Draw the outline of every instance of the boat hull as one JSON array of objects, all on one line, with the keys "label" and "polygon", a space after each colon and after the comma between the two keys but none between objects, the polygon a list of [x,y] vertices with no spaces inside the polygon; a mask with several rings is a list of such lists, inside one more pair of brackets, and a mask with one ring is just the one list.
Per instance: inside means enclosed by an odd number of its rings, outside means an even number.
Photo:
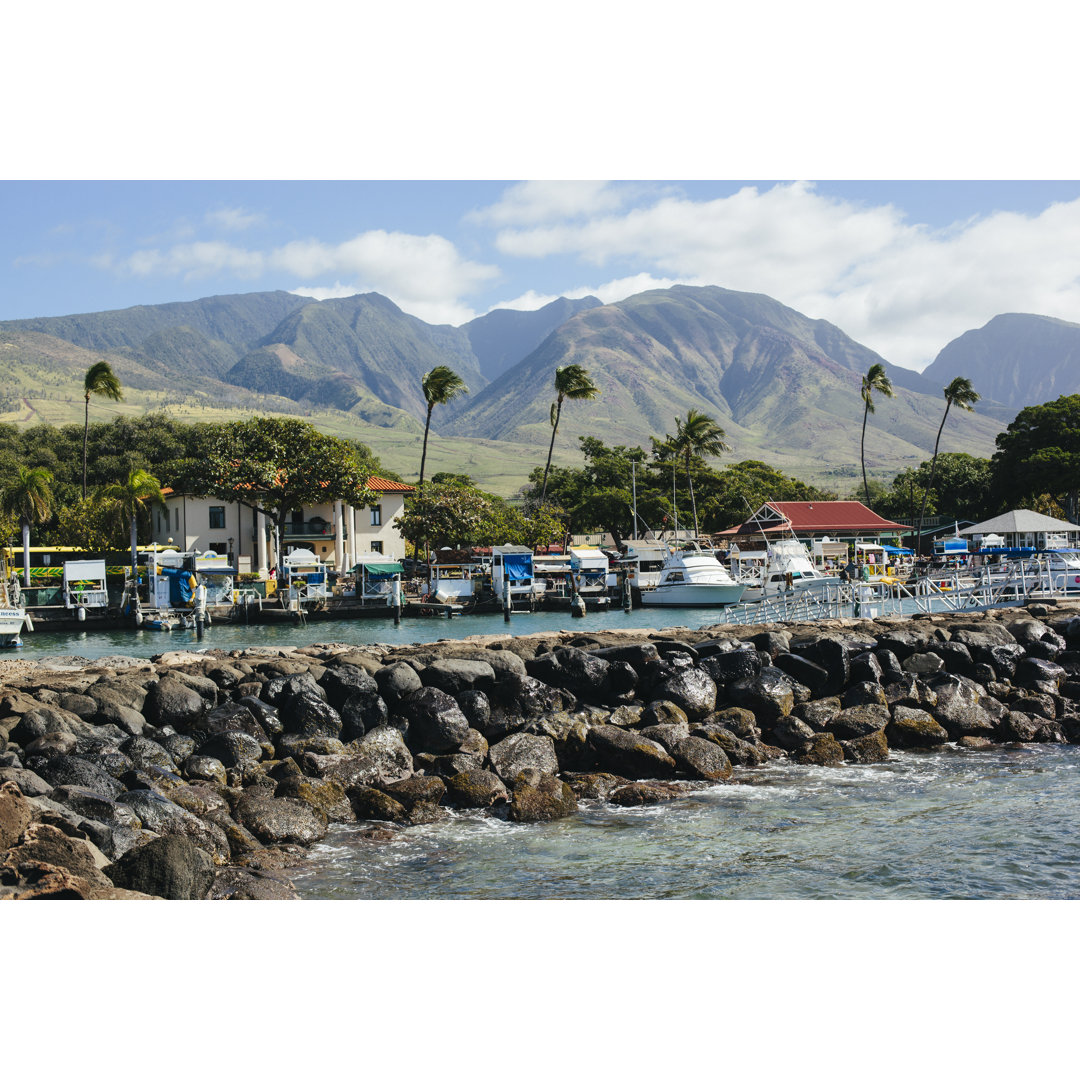
[{"label": "boat hull", "polygon": [[681,583],[672,585],[662,585],[650,590],[641,590],[641,602],[643,606],[688,607],[719,607],[728,606],[739,602],[745,589],[744,585],[737,583],[728,584],[688,583]]}]

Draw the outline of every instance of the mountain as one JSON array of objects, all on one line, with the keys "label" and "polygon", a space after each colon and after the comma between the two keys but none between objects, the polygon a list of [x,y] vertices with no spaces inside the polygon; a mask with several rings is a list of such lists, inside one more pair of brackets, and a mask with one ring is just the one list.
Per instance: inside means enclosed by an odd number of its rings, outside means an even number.
[{"label": "mountain", "polygon": [[[769,297],[712,287],[679,286],[639,294],[624,301],[577,313],[554,332],[535,351],[486,387],[445,427],[447,432],[547,446],[555,367],[571,363],[584,365],[603,392],[598,400],[565,404],[557,441],[573,445],[578,435],[593,434],[609,443],[647,446],[649,437],[674,432],[675,419],[694,407],[712,414],[726,431],[735,458],[759,458],[801,475],[858,475],[862,411],[861,376],[882,358],[825,321],[811,319]],[[895,399],[882,401],[867,426],[867,466],[880,476],[925,459],[932,450],[944,403],[900,385]],[[990,455],[1000,425],[994,420],[966,415],[946,425],[941,449]]]},{"label": "mountain", "polygon": [[536,349],[546,337],[577,312],[602,306],[601,301],[594,296],[578,299],[559,298],[539,309],[532,311],[497,309],[468,323],[463,326],[483,374],[489,381],[496,378]]},{"label": "mountain", "polygon": [[1009,419],[1023,407],[1043,403],[1063,395],[1080,393],[1080,324],[1034,314],[1000,314],[981,328],[968,331],[946,345],[922,374],[943,386],[957,376],[967,376],[984,398],[993,399],[1008,407]]}]

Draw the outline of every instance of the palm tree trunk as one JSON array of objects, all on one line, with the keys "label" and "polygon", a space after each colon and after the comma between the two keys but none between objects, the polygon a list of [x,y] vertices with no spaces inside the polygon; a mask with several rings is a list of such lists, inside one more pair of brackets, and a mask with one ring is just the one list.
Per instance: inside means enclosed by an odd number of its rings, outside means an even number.
[{"label": "palm tree trunk", "polygon": [[30,558],[30,527],[29,522],[24,518],[21,523],[22,527],[23,558],[24,574],[24,586],[29,589],[31,583]]},{"label": "palm tree trunk", "polygon": [[84,500],[87,495],[87,463],[88,441],[89,405],[89,394],[86,395],[84,430],[83,459],[82,480],[82,496]]},{"label": "palm tree trunk", "polygon": [[424,436],[421,465],[419,475],[418,486],[422,486],[424,479],[426,460],[426,456],[431,418],[434,405],[428,404],[427,415]]},{"label": "palm tree trunk", "polygon": [[927,488],[924,493],[920,511],[917,536],[918,549],[917,553],[922,555],[922,542],[923,526],[928,495],[933,486],[940,439],[951,403],[947,401],[947,406],[936,437],[932,460],[931,473]]},{"label": "palm tree trunk", "polygon": [[540,505],[542,507],[546,500],[546,493],[549,473],[553,452],[553,448],[561,412],[562,397],[560,396],[557,402],[555,421],[552,428],[552,434],[549,446],[549,451],[545,468]]},{"label": "palm tree trunk", "polygon": [[867,507],[870,508],[870,501],[867,477],[865,463],[865,434],[869,408],[869,402],[864,406],[864,417],[862,429],[862,436],[860,450],[861,462],[864,485],[864,492]]},{"label": "palm tree trunk", "polygon": [[687,453],[686,462],[686,468],[689,490],[692,502],[694,526],[694,534],[696,538],[699,533],[698,519],[696,507],[696,499],[692,483],[692,478],[690,468],[690,457]]}]

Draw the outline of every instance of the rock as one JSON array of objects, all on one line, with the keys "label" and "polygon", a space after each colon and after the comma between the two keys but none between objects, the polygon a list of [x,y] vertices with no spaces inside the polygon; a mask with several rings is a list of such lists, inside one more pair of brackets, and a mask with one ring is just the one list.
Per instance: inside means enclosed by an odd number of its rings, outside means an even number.
[{"label": "rock", "polygon": [[928,748],[939,746],[948,741],[949,734],[930,714],[922,710],[903,706],[895,706],[892,711],[892,717],[885,730],[889,744],[901,749]]},{"label": "rock", "polygon": [[52,785],[31,770],[14,767],[2,767],[0,771],[0,783],[13,782],[23,795],[30,797],[46,796],[52,791]]},{"label": "rock", "polygon": [[357,691],[350,695],[340,707],[340,716],[342,724],[341,737],[344,741],[351,741],[361,737],[368,731],[389,721],[389,709],[376,689],[369,691]]},{"label": "rock", "polygon": [[413,810],[424,804],[437,805],[446,793],[446,785],[440,777],[415,775],[406,779],[389,784],[383,790],[405,808],[413,819]]},{"label": "rock", "polygon": [[117,800],[133,810],[146,828],[156,833],[184,837],[208,853],[213,862],[222,864],[228,861],[230,852],[228,841],[220,828],[200,818],[159,793],[151,790],[136,790],[122,793]]},{"label": "rock", "polygon": [[816,730],[792,714],[777,721],[772,730],[772,740],[779,746],[787,750],[794,751],[801,749],[804,744],[812,741]]},{"label": "rock", "polygon": [[148,766],[152,766],[171,771],[175,770],[176,764],[170,754],[158,743],[150,739],[139,736],[132,736],[120,744],[119,750],[131,760],[133,767],[140,769]]},{"label": "rock", "polygon": [[829,673],[825,668],[806,657],[788,652],[782,652],[774,657],[774,662],[777,667],[796,681],[806,686],[816,694],[823,690],[829,679]]},{"label": "rock", "polygon": [[16,844],[32,821],[32,806],[14,782],[6,781],[0,787],[0,853]]},{"label": "rock", "polygon": [[822,732],[826,730],[829,724],[838,715],[843,707],[839,698],[835,697],[828,697],[796,705],[791,714],[801,720],[816,732]]},{"label": "rock", "polygon": [[193,755],[184,760],[182,767],[182,774],[186,779],[212,782],[225,786],[227,782],[226,768],[223,762],[216,758],[202,755]]},{"label": "rock", "polygon": [[849,740],[842,740],[840,744],[843,750],[844,759],[860,764],[880,763],[888,760],[889,753],[886,735],[883,729],[855,739]]},{"label": "rock", "polygon": [[87,788],[101,795],[114,799],[123,791],[123,785],[102,769],[80,758],[67,755],[56,755],[44,760],[39,765],[35,762],[34,771],[52,786],[64,784]]},{"label": "rock", "polygon": [[495,672],[491,664],[484,661],[448,658],[436,660],[426,666],[419,674],[423,685],[434,687],[454,697],[459,694],[471,691],[490,692],[495,684]]},{"label": "rock", "polygon": [[723,750],[731,762],[736,765],[754,767],[765,763],[768,759],[765,753],[751,742],[741,739],[728,729],[712,722],[691,727],[691,734],[714,743]]},{"label": "rock", "polygon": [[85,788],[68,785],[59,785],[52,790],[50,797],[53,801],[67,807],[82,817],[97,821],[111,828],[123,827],[131,829],[141,829],[142,822],[130,807]]},{"label": "rock", "polygon": [[510,801],[509,820],[522,823],[554,820],[572,815],[577,810],[577,799],[568,784],[552,775],[541,773],[535,770],[525,770],[514,785]]},{"label": "rock", "polygon": [[233,811],[237,821],[252,832],[261,842],[269,844],[293,843],[307,845],[322,839],[327,833],[327,816],[309,804],[292,798],[276,798],[248,789],[237,803]]},{"label": "rock", "polygon": [[993,733],[999,723],[999,718],[985,708],[984,703],[988,700],[977,683],[962,676],[943,674],[937,677],[932,685],[937,695],[937,703],[931,711],[934,718],[946,729],[951,739],[959,739],[966,735],[986,736]]},{"label": "rock", "polygon": [[828,731],[839,740],[854,740],[884,729],[891,719],[889,709],[883,705],[866,705],[843,709],[829,724]]},{"label": "rock", "polygon": [[12,729],[9,736],[11,741],[24,748],[43,736],[55,733],[63,733],[75,736],[85,736],[93,733],[93,727],[74,714],[56,707],[40,705],[30,711],[26,712]]},{"label": "rock", "polygon": [[396,711],[408,721],[410,745],[435,753],[444,753],[456,751],[468,735],[469,725],[463,713],[450,695],[433,687],[423,687],[398,703]]},{"label": "rock", "polygon": [[165,676],[150,686],[147,691],[144,708],[144,714],[147,720],[159,727],[169,725],[182,732],[187,732],[208,709],[206,701],[198,692],[172,676]]},{"label": "rock", "polygon": [[740,738],[745,739],[759,736],[760,732],[754,713],[748,709],[737,707],[730,707],[717,711],[709,720],[717,723],[731,731]]},{"label": "rock", "polygon": [[606,800],[615,789],[621,786],[625,786],[627,782],[625,778],[602,772],[600,773],[580,773],[565,775],[564,779],[569,785],[578,799],[589,799]]},{"label": "rock", "polygon": [[888,697],[879,682],[873,681],[852,682],[843,695],[842,700],[844,708],[869,705],[875,705],[886,706]]},{"label": "rock", "polygon": [[130,851],[106,868],[106,875],[119,887],[169,899],[190,900],[202,899],[206,896],[214,877],[209,855],[183,836],[169,835],[159,837]]},{"label": "rock", "polygon": [[73,754],[77,751],[78,740],[75,735],[65,731],[55,731],[43,735],[35,739],[26,746],[25,751],[27,757],[41,756],[46,757],[56,754]]},{"label": "rock", "polygon": [[300,899],[294,886],[290,881],[264,871],[234,867],[227,867],[216,871],[206,899],[213,900],[295,900]]},{"label": "rock", "polygon": [[554,741],[550,737],[519,732],[511,735],[490,747],[489,753],[492,769],[504,783],[511,784],[524,769],[532,768],[541,773],[554,774],[559,771],[559,764],[555,751]]},{"label": "rock", "polygon": [[614,789],[609,796],[609,801],[616,805],[627,807],[655,804],[684,796],[685,792],[672,784],[658,781],[630,782]]},{"label": "rock", "polygon": [[1035,689],[1047,693],[1055,693],[1068,676],[1065,669],[1049,660],[1032,657],[1025,657],[1017,662],[1013,679],[1016,685]]},{"label": "rock", "polygon": [[357,694],[365,696],[378,695],[378,685],[373,676],[362,668],[350,665],[336,665],[327,668],[318,681],[319,685],[325,693],[327,702],[336,710],[340,711],[348,699]]},{"label": "rock", "polygon": [[349,788],[349,798],[356,817],[361,820],[373,820],[403,823],[407,821],[408,812],[404,805],[377,788],[366,786]]},{"label": "rock", "polygon": [[[203,743],[200,749],[200,756],[215,759],[227,769],[242,769],[263,759],[263,749],[253,736],[240,731],[227,731],[212,736]],[[202,779],[214,779],[211,775]]]},{"label": "rock", "polygon": [[713,781],[727,780],[732,775],[732,765],[725,752],[721,747],[706,739],[693,736],[688,736],[675,745],[671,753],[680,770],[692,778]]},{"label": "rock", "polygon": [[416,671],[409,664],[398,662],[380,669],[376,672],[375,677],[381,695],[392,711],[403,699],[422,688],[422,682]]},{"label": "rock", "polygon": [[804,746],[796,756],[796,761],[800,764],[824,766],[832,766],[839,765],[843,762],[844,756],[843,748],[830,732],[815,734],[812,741]]},{"label": "rock", "polygon": [[26,827],[18,844],[10,847],[4,865],[8,867],[16,867],[23,862],[35,862],[63,868],[95,885],[107,886],[111,883],[102,873],[100,867],[108,865],[108,860],[95,845],[86,840],[69,836],[55,826],[35,821]]},{"label": "rock", "polygon": [[876,683],[880,684],[885,673],[878,655],[872,651],[858,655],[850,660],[850,677],[853,684],[864,683]]},{"label": "rock", "polygon": [[303,776],[293,776],[279,781],[274,791],[274,798],[289,798],[309,805],[325,816],[329,823],[348,823],[356,820],[356,816],[342,785],[335,780]]},{"label": "rock", "polygon": [[477,809],[490,807],[495,804],[508,801],[508,792],[502,780],[492,772],[481,769],[470,769],[455,774],[446,780],[446,801],[456,807],[463,809]]},{"label": "rock", "polygon": [[692,668],[665,680],[654,687],[650,695],[650,700],[664,700],[672,702],[684,711],[688,719],[699,720],[712,713],[715,708],[717,696],[717,685],[704,670]]},{"label": "rock", "polygon": [[930,647],[942,660],[946,671],[955,674],[970,676],[973,662],[969,649],[962,642],[956,641],[933,642]]},{"label": "rock", "polygon": [[559,647],[552,652],[525,663],[529,675],[554,688],[568,691],[578,698],[590,701],[603,701],[610,690],[608,683],[609,662],[582,649],[566,647]]},{"label": "rock", "polygon": [[399,731],[392,727],[380,726],[367,733],[363,738],[348,745],[346,753],[324,757],[317,755],[305,755],[303,763],[312,765],[313,775],[337,780],[348,793],[350,787],[387,783],[407,777],[413,773],[413,759]]},{"label": "rock", "polygon": [[673,749],[677,744],[690,735],[690,724],[685,720],[680,722],[656,724],[636,729],[636,733],[642,737],[658,743],[670,754],[673,754]]},{"label": "rock", "polygon": [[[542,715],[528,722],[522,734],[545,737],[551,740],[558,764],[557,772],[580,767],[590,759],[587,738],[589,725],[582,717],[563,712]],[[482,762],[485,755],[481,755],[478,764]]]},{"label": "rock", "polygon": [[945,665],[943,658],[935,652],[922,652],[913,654],[902,662],[902,669],[907,672],[922,676],[932,675],[944,669]]},{"label": "rock", "polygon": [[758,725],[763,728],[771,727],[774,722],[790,713],[795,703],[791,680],[778,669],[769,667],[763,670],[756,679],[739,681],[728,685],[728,692],[733,703],[738,706],[750,710],[755,716]]},{"label": "rock", "polygon": [[707,674],[719,687],[738,681],[755,679],[762,672],[762,662],[761,657],[756,650],[741,648],[733,651],[715,654],[700,660],[699,669]]},{"label": "rock", "polygon": [[318,736],[333,738],[339,738],[342,732],[343,724],[340,714],[329,702],[320,697],[307,693],[300,693],[283,698],[279,705],[279,712],[285,733],[307,737]]},{"label": "rock", "polygon": [[596,757],[601,769],[632,779],[642,779],[671,776],[676,767],[675,761],[660,744],[653,742],[627,730],[611,725],[600,725],[589,728],[588,742]]}]

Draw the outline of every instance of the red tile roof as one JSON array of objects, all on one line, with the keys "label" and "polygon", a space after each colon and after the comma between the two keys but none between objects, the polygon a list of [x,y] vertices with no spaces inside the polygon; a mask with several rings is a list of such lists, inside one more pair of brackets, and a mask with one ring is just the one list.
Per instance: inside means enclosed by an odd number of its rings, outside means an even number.
[{"label": "red tile roof", "polygon": [[387,479],[371,476],[367,482],[367,487],[373,491],[382,492],[395,492],[406,493],[415,491],[415,487],[410,485]]},{"label": "red tile roof", "polygon": [[[767,533],[791,530],[796,532],[843,533],[878,533],[907,529],[898,523],[885,519],[857,501],[771,502],[766,504],[787,520],[785,524],[765,525],[763,530]],[[758,524],[748,521],[739,526],[724,531],[719,535],[745,535],[762,531]]]}]

